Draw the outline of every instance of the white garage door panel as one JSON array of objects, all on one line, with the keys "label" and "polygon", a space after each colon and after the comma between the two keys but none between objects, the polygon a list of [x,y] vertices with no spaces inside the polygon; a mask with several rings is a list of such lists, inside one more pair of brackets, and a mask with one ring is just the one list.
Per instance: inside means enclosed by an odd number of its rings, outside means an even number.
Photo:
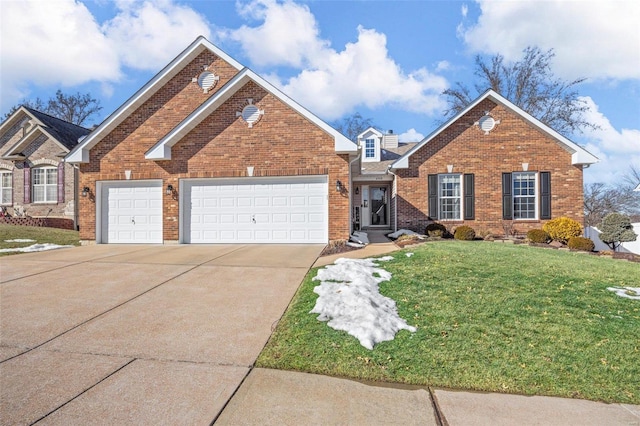
[{"label": "white garage door panel", "polygon": [[311,176],[305,177],[184,180],[181,192],[183,197],[184,221],[182,231],[182,241],[188,243],[326,243],[328,239],[328,185],[326,176]]},{"label": "white garage door panel", "polygon": [[163,239],[162,230],[162,181],[118,181],[118,182],[101,182],[101,243],[162,243]]}]

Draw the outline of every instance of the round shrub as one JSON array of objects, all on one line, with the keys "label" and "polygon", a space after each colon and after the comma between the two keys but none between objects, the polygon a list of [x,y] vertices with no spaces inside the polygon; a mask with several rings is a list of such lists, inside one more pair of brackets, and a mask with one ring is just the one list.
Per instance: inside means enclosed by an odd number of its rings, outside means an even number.
[{"label": "round shrub", "polygon": [[560,218],[552,219],[543,226],[543,230],[548,233],[551,239],[566,244],[571,237],[577,237],[582,235],[582,227],[578,221],[565,217],[558,217]]},{"label": "round shrub", "polygon": [[591,239],[582,237],[572,237],[568,240],[567,247],[570,249],[590,252],[594,250],[595,246],[594,242]]},{"label": "round shrub", "polygon": [[430,237],[445,237],[447,234],[447,230],[445,226],[439,223],[431,223],[426,227],[425,231],[425,235],[429,236]]},{"label": "round shrub", "polygon": [[470,241],[475,239],[475,232],[471,227],[464,225],[459,227],[455,230],[454,237],[455,239],[460,240]]},{"label": "round shrub", "polygon": [[548,243],[551,239],[548,233],[541,229],[532,229],[527,232],[527,239],[533,243]]}]

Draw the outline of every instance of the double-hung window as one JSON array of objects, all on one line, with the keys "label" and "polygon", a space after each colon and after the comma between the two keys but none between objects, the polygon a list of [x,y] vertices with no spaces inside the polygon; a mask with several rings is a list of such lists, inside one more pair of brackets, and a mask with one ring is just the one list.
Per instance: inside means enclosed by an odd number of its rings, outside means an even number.
[{"label": "double-hung window", "polygon": [[32,184],[33,188],[32,197],[32,202],[37,203],[57,203],[57,183],[58,179],[57,174],[58,171],[56,167],[38,167],[32,169]]},{"label": "double-hung window", "polygon": [[442,174],[438,176],[438,219],[443,220],[461,220],[462,202],[462,194],[461,175],[457,174]]},{"label": "double-hung window", "polygon": [[2,171],[0,174],[0,204],[5,205],[10,205],[12,202],[12,172],[8,171]]},{"label": "double-hung window", "polygon": [[375,146],[375,139],[366,139],[365,142],[365,158],[370,159],[374,158],[376,157]]},{"label": "double-hung window", "polygon": [[535,172],[512,172],[513,188],[513,219],[537,219],[537,181]]}]

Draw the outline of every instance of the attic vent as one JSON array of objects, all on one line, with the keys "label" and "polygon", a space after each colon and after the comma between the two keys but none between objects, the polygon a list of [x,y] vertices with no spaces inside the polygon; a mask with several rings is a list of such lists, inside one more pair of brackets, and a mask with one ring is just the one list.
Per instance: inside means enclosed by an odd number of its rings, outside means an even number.
[{"label": "attic vent", "polygon": [[264,110],[260,110],[257,106],[253,105],[253,99],[248,99],[247,101],[248,103],[242,110],[241,112],[237,112],[235,116],[241,116],[243,120],[247,123],[250,129],[255,123],[259,121],[262,115],[264,115]]},{"label": "attic vent", "polygon": [[219,76],[217,76],[213,73],[209,71],[203,71],[197,79],[198,86],[203,89],[204,93],[208,93],[208,91],[214,87],[219,80]]},{"label": "attic vent", "polygon": [[500,120],[495,120],[488,112],[476,122],[473,124],[478,126],[480,130],[487,134],[494,129],[496,125],[500,123]]}]

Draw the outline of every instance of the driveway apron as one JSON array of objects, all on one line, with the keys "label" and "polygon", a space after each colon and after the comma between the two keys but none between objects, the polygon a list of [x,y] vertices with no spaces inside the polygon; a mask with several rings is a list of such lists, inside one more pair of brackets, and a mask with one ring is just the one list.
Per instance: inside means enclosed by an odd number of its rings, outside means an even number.
[{"label": "driveway apron", "polygon": [[245,378],[306,273],[323,248],[318,245],[244,245],[118,246],[96,245],[0,258],[0,424],[208,424],[216,417]]}]

